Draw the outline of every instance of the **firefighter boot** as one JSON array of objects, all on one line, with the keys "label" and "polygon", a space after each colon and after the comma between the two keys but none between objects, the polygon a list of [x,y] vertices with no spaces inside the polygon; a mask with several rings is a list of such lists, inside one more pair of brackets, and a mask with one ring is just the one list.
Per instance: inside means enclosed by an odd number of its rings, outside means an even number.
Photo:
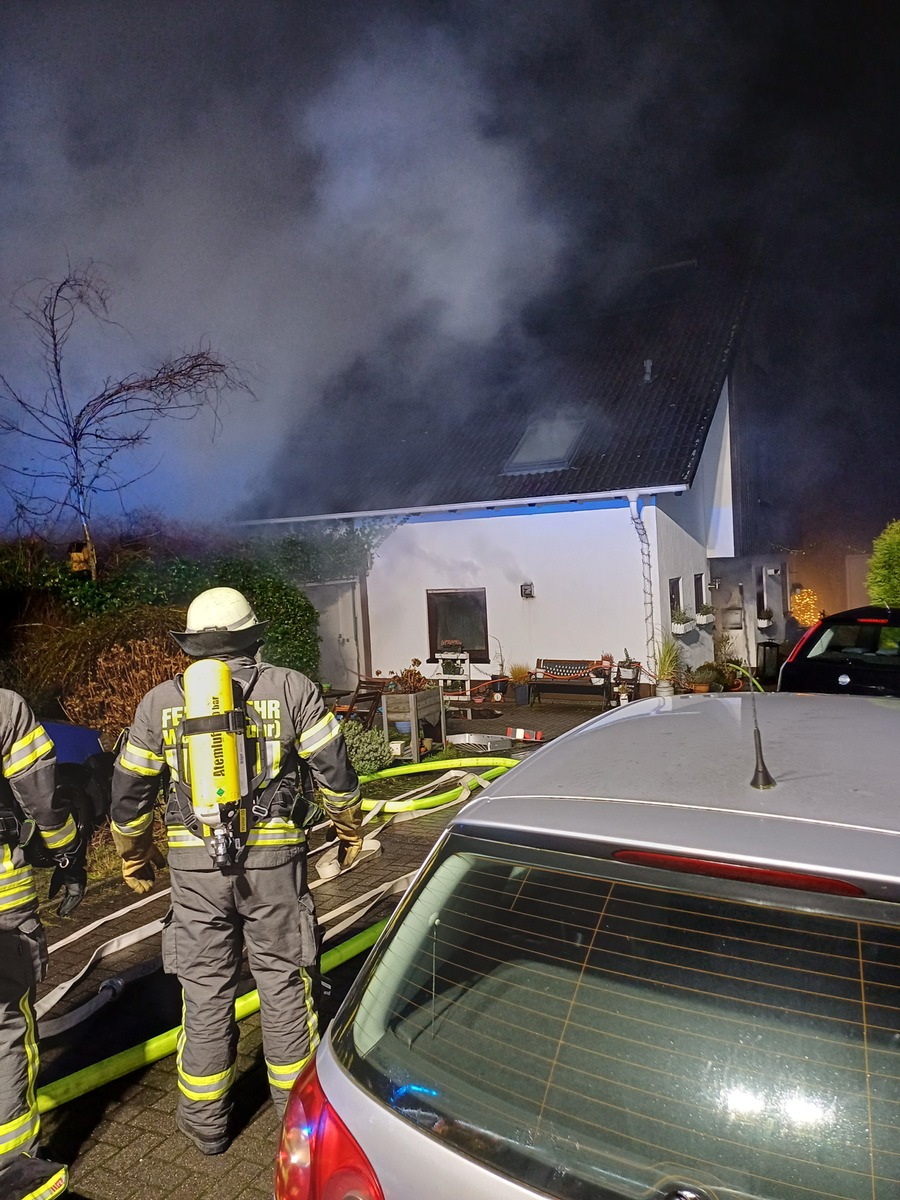
[{"label": "firefighter boot", "polygon": [[5,1200],[52,1200],[65,1192],[68,1182],[67,1168],[61,1164],[38,1158],[23,1153],[16,1156],[11,1163],[0,1171],[0,1192]]},{"label": "firefighter boot", "polygon": [[175,1121],[177,1129],[191,1140],[203,1155],[210,1156],[221,1154],[228,1148],[231,1140],[227,1137],[210,1137],[204,1136],[192,1130],[185,1121],[181,1113],[180,1109],[176,1109]]}]

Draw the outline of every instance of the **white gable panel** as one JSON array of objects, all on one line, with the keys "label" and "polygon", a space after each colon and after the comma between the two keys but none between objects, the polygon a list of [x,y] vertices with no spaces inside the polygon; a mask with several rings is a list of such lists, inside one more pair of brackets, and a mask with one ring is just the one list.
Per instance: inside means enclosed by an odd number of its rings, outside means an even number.
[{"label": "white gable panel", "polygon": [[706,551],[709,557],[730,557],[734,555],[734,506],[732,482],[729,406],[729,384],[726,379],[706,441],[702,457],[692,490],[698,494],[703,506]]}]

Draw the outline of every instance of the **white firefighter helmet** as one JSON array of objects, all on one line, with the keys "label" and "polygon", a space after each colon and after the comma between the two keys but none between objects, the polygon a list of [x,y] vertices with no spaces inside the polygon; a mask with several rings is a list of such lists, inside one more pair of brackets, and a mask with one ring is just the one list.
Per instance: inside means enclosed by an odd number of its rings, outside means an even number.
[{"label": "white firefighter helmet", "polygon": [[172,631],[173,638],[186,653],[194,657],[204,657],[255,650],[261,644],[268,626],[266,622],[259,622],[248,600],[241,592],[229,587],[215,587],[202,592],[193,600],[188,609],[185,630],[181,632]]}]

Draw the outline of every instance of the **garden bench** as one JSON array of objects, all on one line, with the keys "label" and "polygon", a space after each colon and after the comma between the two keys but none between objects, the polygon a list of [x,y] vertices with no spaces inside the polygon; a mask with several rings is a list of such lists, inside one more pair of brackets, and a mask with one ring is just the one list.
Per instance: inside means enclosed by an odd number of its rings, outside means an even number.
[{"label": "garden bench", "polygon": [[[542,695],[571,695],[588,696],[610,702],[612,694],[611,670],[601,667],[599,659],[567,659],[546,657],[537,659],[531,687],[533,700],[540,702]],[[598,684],[591,681],[593,671],[602,671],[602,682]]]}]

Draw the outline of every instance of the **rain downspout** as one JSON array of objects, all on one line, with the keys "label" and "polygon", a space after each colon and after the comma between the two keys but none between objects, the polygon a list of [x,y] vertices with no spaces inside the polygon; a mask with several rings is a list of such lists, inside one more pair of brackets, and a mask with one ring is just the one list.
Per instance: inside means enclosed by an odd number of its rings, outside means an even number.
[{"label": "rain downspout", "polygon": [[650,541],[638,504],[639,498],[637,493],[627,493],[626,497],[629,503],[630,517],[641,546],[643,602],[645,625],[645,658],[649,671],[656,675],[656,653],[654,612]]}]

